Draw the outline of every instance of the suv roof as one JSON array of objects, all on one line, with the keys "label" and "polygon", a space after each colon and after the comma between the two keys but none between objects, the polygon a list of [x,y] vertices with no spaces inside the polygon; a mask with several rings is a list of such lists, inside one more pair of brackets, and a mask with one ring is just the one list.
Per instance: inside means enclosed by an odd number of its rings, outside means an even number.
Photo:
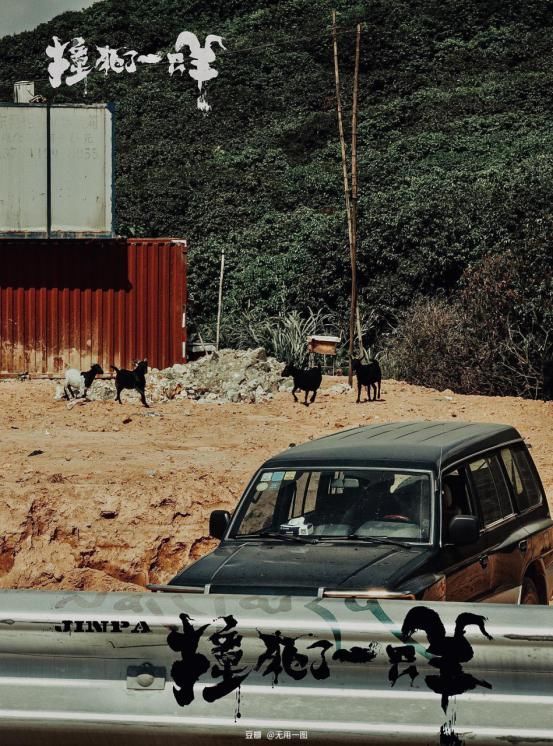
[{"label": "suv roof", "polygon": [[271,458],[264,464],[264,468],[276,468],[285,466],[318,465],[325,463],[329,465],[362,466],[367,464],[385,466],[393,462],[394,466],[435,470],[474,454],[508,442],[521,441],[521,436],[515,428],[504,424],[432,421],[403,421],[355,428],[332,434],[287,450]]}]

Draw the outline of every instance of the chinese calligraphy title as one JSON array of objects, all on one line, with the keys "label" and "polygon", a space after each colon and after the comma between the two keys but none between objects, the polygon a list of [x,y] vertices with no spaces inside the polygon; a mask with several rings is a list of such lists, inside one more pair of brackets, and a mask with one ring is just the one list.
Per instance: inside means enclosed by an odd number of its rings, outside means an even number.
[{"label": "chinese calligraphy title", "polygon": [[[204,633],[210,625],[205,624],[195,628],[194,621],[188,614],[182,613],[180,617],[182,629],[172,628],[167,640],[170,649],[181,654],[181,659],[174,662],[171,673],[175,685],[172,690],[179,706],[189,705],[194,699],[194,688],[203,674],[222,681],[203,688],[202,699],[211,703],[237,690],[236,717],[240,717],[239,711],[241,683],[253,672],[262,671],[263,676],[271,674],[273,685],[277,685],[283,673],[297,681],[310,674],[317,680],[327,679],[332,675],[326,655],[335,644],[326,639],[316,640],[306,647],[320,658],[310,663],[308,655],[301,653],[296,644],[299,637],[293,638],[282,634],[280,630],[270,633],[257,630],[259,640],[265,648],[253,666],[244,662],[241,647],[243,637],[237,630],[237,620],[231,615],[220,617],[225,624],[208,638],[212,644],[211,653],[216,663],[211,664],[206,656],[197,650]],[[486,617],[465,611],[456,618],[454,636],[447,636],[445,628],[437,612],[424,606],[417,606],[409,609],[402,626],[400,638],[404,644],[386,646],[389,666],[388,677],[392,689],[401,676],[408,676],[411,688],[419,675],[416,651],[412,637],[418,631],[424,632],[427,639],[428,664],[438,672],[424,676],[425,686],[440,696],[442,710],[447,714],[450,698],[479,687],[492,688],[490,683],[464,671],[462,664],[471,661],[475,653],[465,635],[467,626],[476,626],[487,639],[493,639],[485,627]],[[369,641],[365,646],[355,646],[349,649],[336,649],[330,659],[343,664],[370,664],[380,652],[378,643]]]},{"label": "chinese calligraphy title", "polygon": [[[163,62],[163,53],[141,55],[135,50],[96,46],[98,57],[94,63],[89,63],[89,51],[83,37],[75,37],[69,42],[62,43],[58,37],[54,35],[53,44],[46,47],[46,54],[51,60],[48,66],[49,80],[51,86],[58,89],[64,82],[68,87],[85,80],[93,70],[98,70],[106,76],[111,72],[119,74],[123,72],[132,73],[136,72],[138,64],[157,64]],[[178,71],[181,75],[186,71],[197,82],[200,95],[197,100],[197,109],[206,112],[212,108],[206,100],[204,85],[208,81],[218,76],[218,71],[211,66],[216,58],[212,46],[217,44],[225,51],[222,37],[210,34],[206,38],[203,48],[194,33],[185,31],[180,33],[175,44],[175,52],[167,53],[168,70],[171,77]],[[190,66],[186,68],[184,49],[189,49]]]}]

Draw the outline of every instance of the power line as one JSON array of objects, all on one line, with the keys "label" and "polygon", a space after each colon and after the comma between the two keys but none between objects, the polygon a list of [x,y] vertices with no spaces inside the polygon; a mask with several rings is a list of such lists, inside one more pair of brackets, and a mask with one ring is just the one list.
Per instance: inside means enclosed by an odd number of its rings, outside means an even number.
[{"label": "power line", "polygon": [[[303,41],[310,41],[319,40],[325,38],[332,33],[332,28],[328,26],[327,34],[322,35],[320,34],[309,37],[299,37],[289,41],[292,43]],[[247,48],[239,48],[228,50],[233,53],[256,50],[273,46],[279,46],[279,42],[269,42],[269,43]],[[355,28],[344,29],[337,31],[337,34],[345,34],[351,32],[355,32]],[[362,33],[369,31],[366,28],[361,30]],[[281,46],[287,46],[287,42],[285,44]]]}]

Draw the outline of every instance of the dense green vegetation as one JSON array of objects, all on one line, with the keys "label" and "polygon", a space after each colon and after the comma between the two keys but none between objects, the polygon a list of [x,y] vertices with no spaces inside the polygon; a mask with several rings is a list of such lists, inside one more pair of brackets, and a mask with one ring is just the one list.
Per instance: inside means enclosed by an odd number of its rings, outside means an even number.
[{"label": "dense green vegetation", "polygon": [[[349,299],[349,263],[336,123],[330,25],[331,8],[338,10],[345,109],[350,107],[355,22],[363,21],[359,132],[359,270],[361,309],[373,321],[366,342],[399,323],[404,339],[413,307],[420,310],[420,298],[442,298],[461,305],[467,282],[479,288],[479,267],[489,268],[486,257],[498,255],[517,262],[502,279],[512,301],[503,316],[517,333],[535,335],[530,358],[536,371],[552,324],[553,132],[553,3],[540,0],[370,0],[356,3],[343,0],[105,0],[80,13],[66,13],[30,32],[0,40],[0,98],[11,99],[11,82],[20,79],[39,79],[38,89],[52,101],[117,102],[117,179],[118,231],[123,234],[184,236],[190,240],[190,316],[205,333],[215,318],[220,248],[226,249],[225,318],[228,326],[237,324],[243,308],[263,316],[321,308],[346,319]],[[197,111],[195,82],[188,76],[170,78],[165,65],[140,68],[135,74],[89,75],[87,97],[81,85],[53,90],[47,84],[45,48],[54,34],[64,41],[81,34],[92,52],[95,45],[125,46],[142,52],[171,51],[181,30],[223,35],[228,51],[216,54],[219,77],[209,84],[208,97],[214,109],[207,117]],[[452,369],[450,384],[462,389],[483,388],[480,384],[465,385]],[[397,374],[417,378],[404,357]],[[486,328],[481,314],[469,331]]]}]

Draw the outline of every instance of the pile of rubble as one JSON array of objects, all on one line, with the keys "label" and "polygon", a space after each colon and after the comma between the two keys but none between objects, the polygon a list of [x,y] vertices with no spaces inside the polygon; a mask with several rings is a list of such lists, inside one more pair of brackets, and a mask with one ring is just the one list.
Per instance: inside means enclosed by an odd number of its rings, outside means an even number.
[{"label": "pile of rubble", "polygon": [[[239,402],[255,403],[271,399],[274,393],[280,390],[289,390],[293,387],[291,379],[282,379],[284,364],[268,356],[263,348],[243,351],[224,349],[206,356],[195,362],[186,364],[178,364],[162,370],[150,369],[147,374],[146,396],[149,403],[165,402],[169,400],[185,398],[214,403]],[[107,400],[115,398],[115,388],[113,380],[102,380],[96,379],[88,393],[88,397],[93,400]],[[138,392],[124,390],[122,394],[123,399],[140,401]],[[59,385],[56,398],[63,398],[63,388]]]}]

